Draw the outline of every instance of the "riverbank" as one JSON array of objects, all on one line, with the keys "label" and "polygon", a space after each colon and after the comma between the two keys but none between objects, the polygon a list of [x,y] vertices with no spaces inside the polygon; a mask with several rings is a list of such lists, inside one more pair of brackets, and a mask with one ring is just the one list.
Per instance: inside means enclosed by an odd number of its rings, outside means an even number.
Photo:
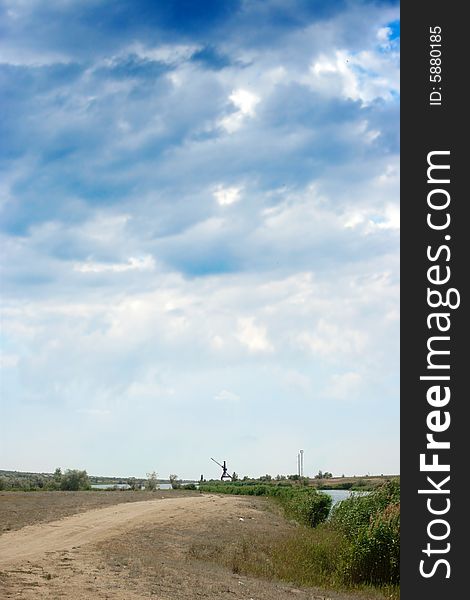
[{"label": "riverbank", "polygon": [[[286,518],[295,520],[302,528],[297,534],[279,544],[264,546],[265,540],[256,540],[248,549],[250,556],[245,560],[248,572],[257,572],[258,556],[266,556],[260,566],[261,572],[269,566],[271,575],[282,579],[315,585],[341,586],[370,585],[381,589],[390,588],[392,596],[396,595],[399,583],[400,543],[400,486],[398,481],[387,481],[373,491],[362,493],[354,493],[331,508],[333,493],[339,494],[339,490],[321,492],[309,485],[284,485],[272,482],[261,484],[244,481],[219,484],[213,483],[201,485],[200,489],[206,492],[255,497],[266,497],[282,510]],[[351,492],[342,490],[346,495]]]}]

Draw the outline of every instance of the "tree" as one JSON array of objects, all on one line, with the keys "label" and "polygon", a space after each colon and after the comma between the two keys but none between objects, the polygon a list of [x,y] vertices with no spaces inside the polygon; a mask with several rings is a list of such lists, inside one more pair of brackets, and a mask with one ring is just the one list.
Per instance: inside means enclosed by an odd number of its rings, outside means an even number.
[{"label": "tree", "polygon": [[324,479],[331,478],[333,477],[331,472],[325,472],[323,473],[320,469],[318,473],[315,477],[317,479]]},{"label": "tree", "polygon": [[150,491],[154,491],[158,489],[159,488],[158,483],[158,478],[157,473],[154,471],[150,473],[147,473],[147,476],[146,489]]},{"label": "tree", "polygon": [[176,474],[170,474],[169,477],[170,483],[172,487],[172,489],[177,489],[181,488],[181,482]]},{"label": "tree", "polygon": [[237,473],[234,471],[232,475],[232,481],[238,481],[239,477]]},{"label": "tree", "polygon": [[141,488],[135,477],[131,477],[127,479],[127,484],[131,490],[135,491]]},{"label": "tree", "polygon": [[62,474],[60,482],[60,490],[74,491],[90,489],[90,484],[88,476],[86,470],[73,470],[67,469],[64,474]]}]

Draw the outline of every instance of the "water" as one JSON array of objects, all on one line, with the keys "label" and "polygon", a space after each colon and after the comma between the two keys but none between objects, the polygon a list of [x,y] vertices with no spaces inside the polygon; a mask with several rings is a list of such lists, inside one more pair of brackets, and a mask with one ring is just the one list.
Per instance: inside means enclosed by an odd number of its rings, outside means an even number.
[{"label": "water", "polygon": [[[114,489],[127,490],[131,487],[127,484],[92,484],[90,488],[95,489],[103,490],[110,489]],[[171,483],[162,483],[158,485],[160,490],[167,490],[172,488]]]},{"label": "water", "polygon": [[332,490],[318,490],[331,496],[333,501],[332,506],[345,499],[349,498],[351,494],[366,494],[370,492],[351,492],[350,490],[334,489]]},{"label": "water", "polygon": [[127,490],[131,487],[127,484],[92,484],[91,487],[93,489],[105,490],[108,489],[114,489]]}]

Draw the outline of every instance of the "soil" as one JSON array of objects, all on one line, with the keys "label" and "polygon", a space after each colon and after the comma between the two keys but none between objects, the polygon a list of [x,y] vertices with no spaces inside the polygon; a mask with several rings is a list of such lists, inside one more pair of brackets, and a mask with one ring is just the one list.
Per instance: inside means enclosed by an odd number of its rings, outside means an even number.
[{"label": "soil", "polygon": [[[267,600],[297,599],[302,600],[353,600],[365,596],[349,593],[338,593],[317,589],[296,587],[288,584],[240,575],[235,568],[210,560],[211,552],[231,544],[240,536],[261,535],[272,527],[291,527],[280,516],[266,510],[264,499],[228,496],[176,494],[172,490],[166,494],[153,493],[153,499],[125,502],[99,508],[86,509],[85,502],[79,497],[75,504],[75,514],[71,514],[70,500],[60,492],[53,493],[54,510],[45,506],[36,510],[36,524],[32,519],[32,507],[26,520],[30,524],[0,536],[0,598],[45,599],[100,599],[135,600],[145,598],[164,600],[226,599]],[[51,513],[62,510],[70,515],[51,522]],[[18,506],[27,501],[17,495]]]}]

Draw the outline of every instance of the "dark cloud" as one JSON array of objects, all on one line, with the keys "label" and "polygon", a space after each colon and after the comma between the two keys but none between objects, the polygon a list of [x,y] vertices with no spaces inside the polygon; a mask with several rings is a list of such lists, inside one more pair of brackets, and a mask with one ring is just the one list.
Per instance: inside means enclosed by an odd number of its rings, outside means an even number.
[{"label": "dark cloud", "polygon": [[229,56],[219,51],[213,46],[205,46],[191,56],[191,60],[197,63],[200,63],[209,69],[220,70],[233,64]]}]

